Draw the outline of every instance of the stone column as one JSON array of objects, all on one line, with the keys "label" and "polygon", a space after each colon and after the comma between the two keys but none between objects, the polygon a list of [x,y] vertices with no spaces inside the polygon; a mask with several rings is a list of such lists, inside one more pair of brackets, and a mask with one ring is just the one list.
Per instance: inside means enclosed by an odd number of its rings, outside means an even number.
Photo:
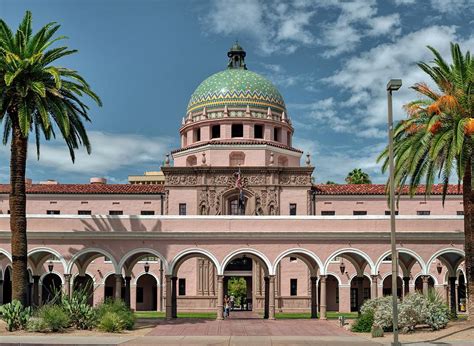
[{"label": "stone column", "polygon": [[326,296],[326,275],[320,275],[320,292],[321,296],[320,309],[320,319],[325,320],[327,319],[326,312],[327,305]]},{"label": "stone column", "polygon": [[223,312],[224,306],[223,302],[224,294],[224,276],[222,275],[217,275],[217,320],[223,320]]},{"label": "stone column", "polygon": [[410,277],[403,277],[404,287],[404,295],[408,295],[409,293],[409,287],[410,281]]},{"label": "stone column", "polygon": [[163,285],[164,287],[163,278],[163,263],[160,259],[159,280],[160,278],[158,290],[158,311],[163,311]]},{"label": "stone column", "polygon": [[450,303],[450,296],[449,291],[450,293],[449,278],[448,280],[448,284],[444,284],[445,301],[445,302],[448,306]]},{"label": "stone column", "polygon": [[131,281],[131,277],[129,276],[125,276],[125,302],[128,307],[130,307],[131,295],[130,291],[131,291],[130,283]]},{"label": "stone column", "polygon": [[121,295],[122,281],[122,275],[120,274],[115,274],[115,299],[121,299]]},{"label": "stone column", "polygon": [[450,291],[450,300],[449,304],[451,312],[452,315],[453,313],[453,316],[456,316],[457,312],[456,285],[456,277],[449,277],[448,279]]},{"label": "stone column", "polygon": [[372,282],[371,285],[371,299],[374,299],[378,297],[378,275],[371,275]]},{"label": "stone column", "polygon": [[65,282],[64,287],[64,292],[68,298],[69,297],[71,296],[71,274],[64,274],[64,278]]},{"label": "stone column", "polygon": [[269,278],[269,293],[268,291],[269,298],[268,319],[273,320],[275,319],[275,275],[270,275]]},{"label": "stone column", "polygon": [[172,301],[171,290],[172,292],[171,285],[172,287],[171,280],[171,275],[165,275],[166,287],[166,298],[165,296],[166,301],[166,305],[165,318],[168,320],[172,319]]},{"label": "stone column", "polygon": [[[35,306],[39,306],[40,305],[39,288],[39,284],[40,276],[38,275],[34,275],[33,278],[33,303]],[[3,294],[3,289],[2,292]]]},{"label": "stone column", "polygon": [[427,295],[428,293],[429,288],[428,283],[429,276],[427,275],[423,275],[422,278],[422,285],[423,283],[422,289],[423,295]]},{"label": "stone column", "polygon": [[5,281],[1,280],[0,281],[0,305],[3,304],[3,282]]},{"label": "stone column", "polygon": [[172,306],[172,316],[173,318],[177,318],[177,283],[178,277],[173,276],[171,279],[171,288]]},{"label": "stone column", "polygon": [[310,277],[311,287],[311,318],[317,318],[317,309],[318,311],[317,302],[317,276],[312,276]]}]

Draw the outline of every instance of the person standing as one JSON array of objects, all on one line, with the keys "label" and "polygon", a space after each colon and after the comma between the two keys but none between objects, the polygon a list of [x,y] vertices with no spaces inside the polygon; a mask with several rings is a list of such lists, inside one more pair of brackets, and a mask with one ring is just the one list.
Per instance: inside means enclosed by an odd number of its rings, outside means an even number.
[{"label": "person standing", "polygon": [[229,317],[230,301],[229,297],[226,294],[224,297],[224,318],[225,318]]},{"label": "person standing", "polygon": [[230,299],[230,310],[233,311],[234,309],[235,298],[233,294],[231,294]]}]

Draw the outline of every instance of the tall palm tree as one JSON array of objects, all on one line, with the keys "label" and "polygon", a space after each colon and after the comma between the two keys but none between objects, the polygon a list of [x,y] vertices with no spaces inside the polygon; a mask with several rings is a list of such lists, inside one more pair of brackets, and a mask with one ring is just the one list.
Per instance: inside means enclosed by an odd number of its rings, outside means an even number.
[{"label": "tall palm tree", "polygon": [[32,33],[32,14],[27,11],[15,34],[4,21],[0,19],[0,121],[3,125],[3,141],[5,145],[10,141],[11,150],[10,167],[10,218],[13,274],[12,283],[13,298],[26,304],[28,282],[27,267],[27,235],[25,175],[28,141],[31,131],[35,139],[37,155],[39,160],[41,134],[47,140],[55,138],[58,131],[68,146],[71,157],[74,162],[74,150],[83,144],[89,154],[92,149],[82,120],[90,121],[87,105],[80,100],[86,94],[100,106],[100,98],[92,91],[87,83],[76,71],[52,65],[56,60],[77,52],[66,47],[51,48],[51,45],[65,37],[53,37],[61,25],[50,23],[41,28],[36,34]]},{"label": "tall palm tree", "polygon": [[349,184],[371,184],[371,181],[369,175],[365,172],[358,168],[357,168],[350,171],[345,179],[345,181]]},{"label": "tall palm tree", "polygon": [[[410,194],[414,194],[419,184],[424,180],[428,196],[431,192],[432,187],[437,179],[443,184],[442,198],[444,204],[450,180],[456,174],[458,186],[462,182],[464,217],[465,251],[465,262],[468,285],[469,319],[474,320],[474,244],[473,221],[474,217],[472,184],[474,117],[474,61],[468,51],[464,56],[458,44],[451,43],[452,64],[448,64],[436,49],[429,47],[435,58],[432,65],[419,61],[418,66],[429,75],[436,85],[438,90],[433,89],[422,83],[415,84],[412,88],[421,94],[423,98],[409,103],[405,106],[409,118],[398,123],[394,132],[395,181],[397,188],[408,185]],[[388,166],[388,150],[384,149],[378,160],[385,159],[382,169],[384,173]]]}]

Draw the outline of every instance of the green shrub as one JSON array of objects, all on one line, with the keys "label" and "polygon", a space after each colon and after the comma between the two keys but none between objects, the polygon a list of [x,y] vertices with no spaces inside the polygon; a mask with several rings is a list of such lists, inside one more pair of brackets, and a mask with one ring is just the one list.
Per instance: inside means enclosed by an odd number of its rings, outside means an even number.
[{"label": "green shrub", "polygon": [[413,331],[417,325],[424,323],[427,317],[426,300],[425,296],[419,292],[414,292],[404,297],[404,300],[400,303],[399,312],[399,327],[403,333],[405,333]]},{"label": "green shrub", "polygon": [[31,307],[24,307],[19,300],[13,300],[12,302],[4,305],[0,307],[0,311],[2,315],[1,317],[7,324],[7,330],[11,332],[12,331],[17,330],[21,328],[25,328],[28,321],[31,315]]},{"label": "green shrub", "polygon": [[374,315],[372,311],[368,311],[367,313],[361,314],[360,315],[355,321],[351,328],[352,332],[365,332],[367,333],[371,331],[372,326],[374,319]]},{"label": "green shrub", "polygon": [[37,317],[33,317],[29,319],[27,323],[26,328],[29,332],[43,332],[47,330],[49,328],[44,320],[44,319]]},{"label": "green shrub", "polygon": [[124,328],[128,330],[132,330],[134,326],[135,322],[135,316],[132,310],[128,307],[126,305],[122,300],[118,300],[108,299],[97,307],[98,315],[99,320],[101,321],[104,315],[108,312],[112,312],[117,314],[124,323]]},{"label": "green shrub", "polygon": [[101,318],[98,326],[99,330],[107,332],[111,332],[114,333],[123,331],[125,327],[125,323],[117,312],[111,312],[109,311],[104,314]]},{"label": "green shrub", "polygon": [[69,326],[70,322],[69,318],[67,314],[64,310],[62,306],[58,305],[49,304],[44,306],[40,309],[38,313],[38,317],[43,319],[46,325],[52,332],[56,332],[61,331]]},{"label": "green shrub", "polygon": [[449,321],[450,312],[448,306],[444,303],[443,299],[440,294],[436,291],[432,289],[428,293],[426,300],[426,311],[427,313],[424,322],[429,325],[432,330],[438,330],[446,327]]},{"label": "green shrub", "polygon": [[384,332],[383,328],[377,325],[373,325],[371,329],[371,335],[373,338],[382,337],[384,336]]},{"label": "green shrub", "polygon": [[62,306],[69,318],[71,324],[74,328],[79,329],[85,330],[94,328],[97,324],[98,319],[96,310],[88,304],[88,293],[84,290],[77,290],[72,293],[71,297],[64,296],[62,299]]}]

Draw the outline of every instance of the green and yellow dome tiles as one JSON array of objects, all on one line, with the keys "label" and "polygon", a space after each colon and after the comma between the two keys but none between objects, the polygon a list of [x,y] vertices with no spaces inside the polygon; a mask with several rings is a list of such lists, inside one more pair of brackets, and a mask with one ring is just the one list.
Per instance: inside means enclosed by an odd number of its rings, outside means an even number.
[{"label": "green and yellow dome tiles", "polygon": [[245,52],[242,50],[235,50],[232,47],[228,54],[230,59],[228,68],[209,77],[200,84],[192,95],[188,105],[187,112],[195,113],[203,110],[204,106],[207,110],[215,108],[222,108],[226,105],[230,108],[246,108],[248,104],[252,108],[260,108],[266,111],[270,106],[273,111],[280,113],[287,110],[282,96],[276,87],[268,80],[262,76],[254,72],[247,70],[244,62]]}]

